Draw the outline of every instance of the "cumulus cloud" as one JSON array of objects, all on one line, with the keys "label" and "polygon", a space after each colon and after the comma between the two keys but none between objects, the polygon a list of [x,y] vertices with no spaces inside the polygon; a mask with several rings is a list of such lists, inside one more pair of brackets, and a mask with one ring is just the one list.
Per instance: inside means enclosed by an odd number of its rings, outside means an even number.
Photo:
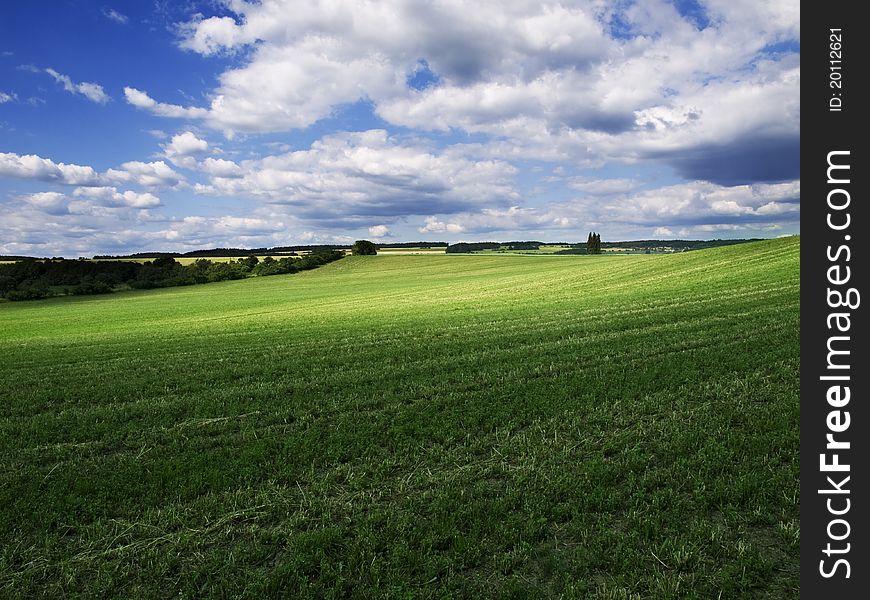
[{"label": "cumulus cloud", "polygon": [[209,157],[200,163],[199,168],[206,173],[214,177],[224,178],[231,177],[241,177],[243,172],[239,165],[232,161],[223,159],[217,159]]},{"label": "cumulus cloud", "polygon": [[150,247],[155,238],[152,226],[162,220],[152,212],[160,202],[153,195],[126,190],[122,192],[114,188],[89,188],[76,188],[72,194],[50,191],[0,198],[4,207],[4,218],[0,220],[0,253],[20,254],[35,256],[90,256],[96,253],[109,253],[128,252],[132,248],[145,250]]},{"label": "cumulus cloud", "polygon": [[668,227],[656,227],[653,232],[655,237],[662,237],[667,238],[680,237],[684,238],[690,235],[688,228],[683,228],[676,232]]},{"label": "cumulus cloud", "polygon": [[160,199],[150,193],[140,193],[130,190],[120,192],[114,187],[81,187],[74,190],[72,197],[60,192],[49,191],[30,194],[20,197],[26,204],[35,209],[50,215],[64,215],[69,214],[92,215],[99,212],[99,208],[150,209],[161,205]]},{"label": "cumulus cloud", "polygon": [[153,233],[153,238],[174,244],[174,247],[191,248],[203,248],[220,246],[241,247],[275,243],[287,228],[284,222],[258,218],[230,216],[212,217],[188,216],[177,220],[170,221],[166,227]]},{"label": "cumulus cloud", "polygon": [[112,182],[127,183],[133,183],[148,187],[173,187],[184,181],[184,177],[161,160],[152,162],[130,161],[121,164],[120,169],[108,169],[105,174],[105,179]]},{"label": "cumulus cloud", "polygon": [[368,228],[368,231],[370,235],[376,238],[380,238],[385,237],[390,235],[390,230],[386,225],[380,224],[382,225],[375,225]]},{"label": "cumulus cloud", "polygon": [[[673,3],[657,0],[630,3],[570,2],[478,2],[472,12],[461,2],[413,5],[397,0],[365,5],[346,0],[330,3],[266,0],[257,3],[229,2],[230,15],[199,17],[182,26],[182,47],[206,55],[247,50],[240,64],[223,72],[206,109],[160,103],[132,87],[124,90],[129,102],[163,116],[200,119],[223,131],[263,132],[305,127],[332,113],[339,106],[359,100],[370,101],[378,115],[393,124],[425,130],[462,130],[494,137],[487,150],[494,156],[576,161],[665,161],[686,177],[728,185],[758,181],[783,181],[795,178],[799,121],[799,58],[796,52],[769,53],[769,45],[799,40],[799,5],[789,0],[765,3],[711,1],[682,14]],[[434,84],[418,89],[407,82],[425,64]],[[618,37],[612,33],[616,23],[622,31]]]},{"label": "cumulus cloud", "polygon": [[438,220],[438,218],[434,216],[429,216],[425,218],[423,226],[417,229],[420,233],[450,233],[454,234],[463,232],[465,229],[463,225],[457,223],[445,222]]},{"label": "cumulus cloud", "polygon": [[195,168],[196,164],[195,156],[207,152],[209,148],[208,141],[198,138],[193,132],[187,131],[180,134],[174,135],[171,139],[169,143],[162,145],[165,155],[170,161],[179,166],[187,168]]},{"label": "cumulus cloud", "polygon": [[68,92],[85,96],[90,101],[100,104],[106,104],[110,99],[101,86],[95,83],[87,82],[75,83],[69,76],[62,74],[51,68],[46,68],[45,71],[47,73],[59,83],[62,84],[63,88]]},{"label": "cumulus cloud", "polygon": [[69,195],[56,192],[42,192],[4,199],[4,207],[9,211],[0,222],[0,254],[19,254],[37,256],[88,256],[150,250],[179,251],[208,247],[251,247],[290,244],[287,229],[294,221],[230,215],[211,217],[194,216],[168,217],[157,212],[156,198],[148,193],[142,194],[105,187],[101,188],[81,188]]},{"label": "cumulus cloud", "polygon": [[[230,240],[285,241],[288,228],[320,241],[380,234],[399,236],[408,230],[450,236],[513,236],[514,232],[549,232],[570,239],[593,228],[614,236],[722,235],[797,228],[799,216],[799,4],[795,1],[706,0],[687,11],[684,4],[663,0],[608,2],[594,0],[480,1],[472,9],[459,0],[431,3],[290,0],[234,1],[222,3],[218,16],[200,16],[178,26],[181,47],[205,56],[222,55],[223,71],[201,101],[155,98],[139,87],[124,87],[125,102],[156,117],[186,120],[176,135],[160,137],[160,156],[129,161],[102,172],[33,155],[0,154],[0,175],[91,189],[62,195],[15,196],[24,214],[43,220],[53,233],[64,218],[73,235],[90,229],[84,214],[122,238],[153,244],[228,244]],[[350,106],[372,112],[402,133],[393,136],[382,130],[327,134],[304,149],[286,145],[290,137],[254,147],[236,133],[272,133],[305,128]],[[236,211],[246,217],[180,217],[133,237],[134,224],[111,219],[142,219],[140,207],[173,195],[184,202],[205,203],[204,194],[247,204]],[[99,101],[102,90],[46,70],[68,91]],[[211,128],[229,137],[225,154],[206,141]],[[529,164],[551,171],[550,161],[564,169],[550,178],[533,172]],[[284,230],[264,228],[263,223],[286,225]],[[101,245],[115,243],[89,232]]]},{"label": "cumulus cloud", "polygon": [[355,241],[353,237],[345,235],[331,233],[327,231],[304,231],[298,236],[298,240],[302,243],[309,244],[349,244]]},{"label": "cumulus cloud", "polygon": [[290,207],[294,214],[314,221],[362,225],[375,217],[392,217],[409,214],[448,213],[483,205],[499,205],[519,198],[514,182],[516,168],[503,161],[487,160],[476,161],[453,153],[437,152],[423,145],[391,138],[384,129],[329,135],[313,143],[309,149],[269,156],[262,159],[243,161],[239,164],[217,159],[203,161],[202,169],[212,174],[208,184],[196,187],[198,193],[261,198],[270,203]]},{"label": "cumulus cloud", "polygon": [[636,192],[618,197],[586,197],[564,202],[550,202],[540,206],[497,208],[485,208],[479,211],[454,214],[443,220],[436,216],[428,216],[418,230],[422,233],[463,233],[470,234],[528,232],[569,232],[605,228],[610,236],[624,230],[635,236],[640,232],[652,230],[656,236],[687,236],[691,231],[710,232],[705,227],[722,224],[725,218],[737,227],[758,229],[772,225],[771,217],[776,217],[792,224],[798,223],[800,187],[798,182],[725,187],[703,182],[694,182]]},{"label": "cumulus cloud", "polygon": [[107,206],[121,206],[131,208],[153,208],[161,205],[161,200],[150,192],[140,193],[129,190],[123,192],[119,192],[116,187],[108,186],[100,187],[88,187],[78,188],[72,193],[76,197],[82,197],[97,201]]},{"label": "cumulus cloud", "polygon": [[640,182],[630,179],[619,178],[603,179],[593,179],[586,177],[573,177],[569,182],[569,186],[576,190],[597,196],[604,196],[616,194],[623,194],[633,190],[640,186]]},{"label": "cumulus cloud", "polygon": [[111,168],[101,174],[90,166],[61,163],[35,155],[20,155],[13,153],[0,153],[0,177],[8,177],[44,181],[66,185],[95,187],[110,184],[135,184],[147,187],[173,187],[184,181],[184,177],[162,161],[149,162],[131,161],[123,163],[118,169]]},{"label": "cumulus cloud", "polygon": [[92,167],[73,164],[60,163],[35,155],[20,155],[13,153],[0,153],[0,176],[56,182],[71,185],[99,185],[100,177]]},{"label": "cumulus cloud", "polygon": [[49,214],[63,214],[67,212],[67,199],[64,194],[57,192],[39,192],[24,196],[23,200],[34,207]]},{"label": "cumulus cloud", "polygon": [[177,156],[184,156],[201,153],[208,150],[208,143],[204,140],[197,137],[194,133],[189,131],[173,136],[169,144],[163,147],[167,154]]},{"label": "cumulus cloud", "polygon": [[194,107],[183,107],[179,105],[158,102],[150,97],[147,93],[131,87],[124,87],[125,98],[128,103],[138,108],[147,110],[152,113],[162,117],[185,118],[202,118],[208,116],[208,110]]}]

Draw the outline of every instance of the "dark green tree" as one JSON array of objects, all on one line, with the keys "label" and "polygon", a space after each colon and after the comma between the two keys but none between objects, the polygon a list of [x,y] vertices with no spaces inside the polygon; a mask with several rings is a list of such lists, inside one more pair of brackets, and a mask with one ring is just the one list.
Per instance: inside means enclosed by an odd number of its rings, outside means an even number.
[{"label": "dark green tree", "polygon": [[590,232],[587,239],[586,249],[588,254],[601,254],[601,242],[600,233]]},{"label": "dark green tree", "polygon": [[244,266],[245,269],[250,272],[254,270],[259,261],[258,257],[254,255],[250,255],[244,258],[238,260],[239,263]]},{"label": "dark green tree", "polygon": [[373,242],[366,240],[358,240],[354,242],[350,252],[354,255],[377,255],[377,246]]}]

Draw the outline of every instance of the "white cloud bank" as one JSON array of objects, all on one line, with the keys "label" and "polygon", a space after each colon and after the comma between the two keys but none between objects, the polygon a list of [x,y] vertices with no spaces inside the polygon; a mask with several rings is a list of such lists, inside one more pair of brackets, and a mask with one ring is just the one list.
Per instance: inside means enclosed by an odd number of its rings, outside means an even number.
[{"label": "white cloud bank", "polygon": [[580,230],[607,228],[610,239],[619,239],[620,231],[636,238],[641,231],[656,237],[669,237],[707,234],[724,230],[723,221],[729,221],[733,231],[741,229],[759,231],[783,222],[795,224],[799,221],[800,183],[795,181],[789,183],[724,186],[701,182],[694,182],[635,192],[627,195],[578,197],[570,201],[554,202],[532,207],[485,208],[479,211],[458,213],[447,216],[429,215],[417,230],[422,233],[467,234],[470,239],[482,234],[512,234],[516,232],[537,232],[550,237]]},{"label": "white cloud bank", "polygon": [[173,187],[184,181],[184,176],[175,171],[163,161],[148,162],[130,161],[124,163],[117,169],[110,168],[104,173],[98,173],[93,167],[73,164],[57,163],[50,159],[34,155],[20,155],[13,153],[0,153],[0,177],[37,180],[75,186],[101,186],[117,183],[131,183],[149,187]]},{"label": "white cloud bank", "polygon": [[358,225],[370,223],[373,217],[394,217],[402,215],[466,210],[482,205],[499,205],[519,200],[514,181],[516,168],[502,160],[473,160],[454,153],[439,152],[420,143],[392,138],[383,130],[370,130],[365,132],[343,133],[326,136],[312,144],[311,148],[238,163],[220,159],[206,159],[200,166],[210,176],[208,182],[194,187],[200,194],[256,198],[273,205],[282,205],[298,216],[319,224]]},{"label": "white cloud bank", "polygon": [[[493,137],[491,152],[503,157],[567,160],[582,165],[608,160],[663,159],[690,179],[702,178],[728,184],[793,179],[799,126],[799,58],[796,52],[772,52],[771,46],[799,41],[799,3],[793,0],[730,3],[714,0],[698,4],[707,25],[701,30],[695,17],[681,15],[672,3],[661,0],[639,0],[630,4],[589,1],[549,2],[477,1],[471,11],[466,2],[417,3],[395,0],[374,3],[265,0],[257,3],[234,1],[226,3],[233,16],[202,18],[181,25],[183,47],[206,56],[245,50],[241,64],[223,71],[206,107],[187,107],[159,102],[138,89],[125,88],[127,102],[161,116],[200,120],[224,132],[275,132],[307,127],[345,104],[365,100],[386,122],[415,129],[480,133]],[[769,172],[758,168],[754,150],[792,153]],[[437,82],[418,90],[407,79],[420,72],[423,60]],[[727,157],[734,167],[717,179],[712,156]]]}]

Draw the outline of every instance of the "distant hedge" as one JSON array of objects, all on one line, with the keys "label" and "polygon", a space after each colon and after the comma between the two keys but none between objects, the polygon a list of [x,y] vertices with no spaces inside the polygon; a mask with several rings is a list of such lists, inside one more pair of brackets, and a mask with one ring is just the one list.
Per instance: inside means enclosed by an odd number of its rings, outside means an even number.
[{"label": "distant hedge", "polygon": [[130,261],[97,261],[56,259],[46,260],[27,259],[13,263],[0,264],[0,296],[12,301],[29,300],[61,295],[85,295],[109,293],[118,288],[148,289],[206,283],[250,277],[289,274],[316,268],[344,257],[343,251],[330,249],[311,253],[299,258],[287,256],[277,260],[268,256],[261,261],[254,255],[234,261],[214,262],[201,258],[188,265],[182,265],[171,256],[163,255],[154,260],[141,263]]},{"label": "distant hedge", "polygon": [[449,253],[468,253],[483,250],[492,249],[496,250],[500,248],[502,244],[498,242],[477,242],[473,243],[457,243],[448,245],[446,252]]}]

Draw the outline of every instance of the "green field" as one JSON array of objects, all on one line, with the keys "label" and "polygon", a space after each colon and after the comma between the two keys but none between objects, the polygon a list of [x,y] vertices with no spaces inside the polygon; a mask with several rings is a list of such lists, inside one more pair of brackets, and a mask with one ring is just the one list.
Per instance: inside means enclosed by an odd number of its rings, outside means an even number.
[{"label": "green field", "polygon": [[488,249],[475,251],[475,254],[489,255],[494,254],[517,254],[530,255],[553,254],[560,251],[569,249],[572,247],[568,245],[553,245],[543,244],[536,250],[512,250],[505,246],[498,250]]},{"label": "green field", "polygon": [[799,238],[789,238],[672,255],[599,256],[423,255],[349,257],[306,273],[93,297],[71,297],[0,305],[0,597],[214,597],[507,598],[795,598],[798,590],[799,304]]}]

